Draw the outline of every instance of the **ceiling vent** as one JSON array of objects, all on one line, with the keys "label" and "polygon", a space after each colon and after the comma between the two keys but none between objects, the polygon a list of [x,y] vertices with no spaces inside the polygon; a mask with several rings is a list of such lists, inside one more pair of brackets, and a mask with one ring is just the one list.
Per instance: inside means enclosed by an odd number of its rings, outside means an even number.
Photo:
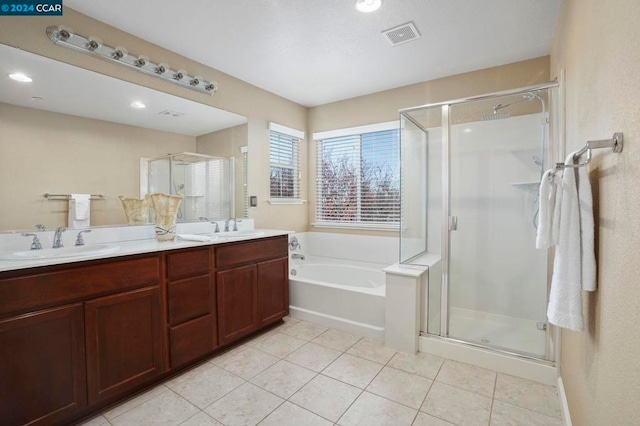
[{"label": "ceiling vent", "polygon": [[393,47],[405,43],[415,40],[421,37],[420,33],[418,31],[413,22],[409,22],[398,26],[381,32]]},{"label": "ceiling vent", "polygon": [[164,115],[173,117],[177,118],[181,117],[185,115],[184,113],[168,110],[164,110],[160,112],[159,111],[159,115]]}]

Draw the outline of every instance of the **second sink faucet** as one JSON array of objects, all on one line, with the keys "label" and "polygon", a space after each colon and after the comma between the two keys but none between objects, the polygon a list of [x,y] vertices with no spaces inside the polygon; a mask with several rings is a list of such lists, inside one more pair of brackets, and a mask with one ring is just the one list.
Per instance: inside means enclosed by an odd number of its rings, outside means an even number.
[{"label": "second sink faucet", "polygon": [[66,229],[65,227],[57,227],[55,231],[52,248],[62,248],[63,246],[62,233],[67,230]]},{"label": "second sink faucet", "polygon": [[225,225],[224,232],[229,232],[229,225],[232,220],[234,222],[233,231],[238,231],[237,224],[237,222],[242,221],[235,218],[230,218],[225,220]]}]

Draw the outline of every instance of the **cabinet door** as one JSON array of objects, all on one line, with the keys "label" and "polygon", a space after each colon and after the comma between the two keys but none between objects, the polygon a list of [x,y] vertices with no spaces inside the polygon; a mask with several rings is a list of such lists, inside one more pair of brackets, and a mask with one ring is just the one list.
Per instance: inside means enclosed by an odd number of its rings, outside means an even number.
[{"label": "cabinet door", "polygon": [[0,321],[0,419],[0,423],[9,425],[36,424],[51,424],[70,415],[86,405],[86,389],[83,308],[81,303],[28,314]]},{"label": "cabinet door", "polygon": [[93,403],[120,394],[145,382],[163,371],[162,354],[162,321],[160,305],[160,293],[158,287],[153,287],[104,297],[89,302],[85,304],[87,343],[87,377],[89,402]]},{"label": "cabinet door", "polygon": [[259,317],[260,325],[266,325],[277,321],[288,314],[289,308],[288,283],[288,260],[286,257],[278,259],[262,262],[257,265],[258,269],[258,287]]},{"label": "cabinet door", "polygon": [[257,278],[257,265],[249,265],[217,272],[218,318],[220,344],[225,344],[241,337],[255,330],[258,323]]}]

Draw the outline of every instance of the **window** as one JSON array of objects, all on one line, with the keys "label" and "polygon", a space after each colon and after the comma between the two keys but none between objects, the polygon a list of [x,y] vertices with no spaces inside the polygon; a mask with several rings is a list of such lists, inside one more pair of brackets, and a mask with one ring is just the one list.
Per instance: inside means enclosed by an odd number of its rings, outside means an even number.
[{"label": "window", "polygon": [[[399,132],[397,128],[324,138],[317,141],[317,203],[316,218],[317,224],[324,224],[391,227],[399,225],[400,215],[400,149]],[[336,132],[322,132],[329,134]]]},{"label": "window", "polygon": [[300,194],[299,147],[300,139],[304,137],[304,133],[278,125],[274,123],[270,123],[270,196],[272,202],[296,202],[300,201]]}]

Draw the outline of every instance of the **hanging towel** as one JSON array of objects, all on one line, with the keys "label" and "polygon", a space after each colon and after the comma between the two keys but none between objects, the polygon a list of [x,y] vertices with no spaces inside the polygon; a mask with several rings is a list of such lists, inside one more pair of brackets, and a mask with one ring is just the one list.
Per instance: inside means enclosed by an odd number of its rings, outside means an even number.
[{"label": "hanging towel", "polygon": [[550,199],[553,200],[553,206],[551,209],[553,216],[551,220],[550,244],[554,246],[558,245],[559,241],[560,223],[561,213],[562,197],[563,193],[562,188],[562,177],[557,173],[553,175],[553,180],[554,184],[550,194]]},{"label": "hanging towel", "polygon": [[[576,177],[577,169],[568,167],[564,171],[561,187],[562,195],[560,208],[559,239],[556,249],[550,295],[547,314],[549,321],[557,326],[580,332],[584,327],[582,311],[582,298],[581,294],[582,286],[581,240],[580,229],[580,212]],[[565,165],[573,165],[575,153],[571,153],[565,161]]]},{"label": "hanging towel", "polygon": [[581,254],[581,271],[582,289],[586,291],[596,291],[596,268],[595,253],[593,205],[592,191],[589,178],[587,167],[580,167],[578,170],[578,189],[580,220]]},{"label": "hanging towel", "polygon": [[553,215],[553,206],[555,203],[555,190],[552,199],[552,187],[555,187],[555,181],[553,180],[554,170],[547,170],[543,175],[540,184],[539,192],[538,209],[539,213],[538,217],[538,221],[536,241],[536,248],[541,249],[546,249],[552,246],[551,234]]},{"label": "hanging towel", "polygon": [[69,208],[68,227],[73,228],[85,228],[90,226],[90,194],[70,194]]}]

